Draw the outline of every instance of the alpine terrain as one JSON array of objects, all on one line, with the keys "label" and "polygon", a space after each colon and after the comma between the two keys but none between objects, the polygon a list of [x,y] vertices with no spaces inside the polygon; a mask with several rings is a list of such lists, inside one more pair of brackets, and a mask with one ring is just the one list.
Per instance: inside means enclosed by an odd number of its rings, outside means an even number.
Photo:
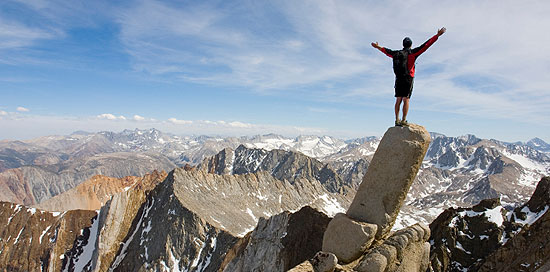
[{"label": "alpine terrain", "polygon": [[[348,209],[359,211],[352,204],[357,194],[374,201],[378,186],[363,185],[367,172],[387,172],[379,169],[393,169],[397,174],[409,168],[395,169],[389,151],[383,151],[388,159],[372,160],[384,138],[377,137],[343,140],[327,136],[302,136],[291,138],[273,134],[250,137],[176,136],[153,129],[141,130],[137,129],[119,132],[76,132],[67,136],[47,136],[25,141],[0,141],[0,219],[5,223],[0,226],[0,270],[15,271],[288,271],[311,271],[336,260],[332,268],[343,271],[371,271],[374,261],[392,271],[415,271],[428,266],[437,271],[481,271],[510,268],[532,272],[545,266],[547,227],[544,222],[550,201],[548,182],[550,163],[548,144],[537,138],[525,143],[509,143],[491,139],[480,139],[472,135],[451,137],[435,133],[426,133],[426,154],[414,160],[415,170],[401,202],[394,203],[390,213],[388,201],[383,202],[388,216],[380,222],[369,216],[363,218]],[[331,225],[359,220],[360,224],[345,225],[370,235],[372,244],[359,246],[351,263],[346,263],[349,244],[334,244],[345,253],[326,254],[323,237]],[[385,141],[398,141],[401,132],[391,130]],[[530,257],[516,258],[518,252],[530,252]],[[384,255],[387,250],[397,250],[397,255]],[[362,241],[354,233],[350,241]],[[404,262],[403,256],[409,256],[410,262]],[[407,155],[404,149],[395,154]],[[398,185],[388,182],[386,188]],[[517,262],[504,262],[515,257]]]}]

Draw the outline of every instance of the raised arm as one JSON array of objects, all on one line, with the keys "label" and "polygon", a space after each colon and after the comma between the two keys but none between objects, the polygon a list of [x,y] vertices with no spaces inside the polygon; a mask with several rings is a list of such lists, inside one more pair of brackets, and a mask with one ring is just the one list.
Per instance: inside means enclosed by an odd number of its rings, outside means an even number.
[{"label": "raised arm", "polygon": [[446,28],[444,27],[440,29],[439,29],[436,34],[427,41],[420,46],[416,48],[413,49],[412,52],[415,56],[418,56],[424,52],[434,43],[438,40],[438,38],[446,32]]},{"label": "raised arm", "polygon": [[378,42],[374,42],[370,44],[375,48],[379,50],[383,53],[389,57],[393,58],[392,51],[392,50],[379,46]]}]

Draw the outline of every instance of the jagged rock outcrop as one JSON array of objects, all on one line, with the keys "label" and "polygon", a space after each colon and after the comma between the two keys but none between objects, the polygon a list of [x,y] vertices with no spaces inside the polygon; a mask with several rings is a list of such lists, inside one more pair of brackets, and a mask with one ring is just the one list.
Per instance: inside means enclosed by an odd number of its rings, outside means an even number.
[{"label": "jagged rock outcrop", "polygon": [[429,133],[421,126],[412,124],[408,127],[393,127],[387,130],[378,147],[354,199],[346,214],[339,215],[330,222],[323,240],[323,251],[335,254],[339,261],[345,263],[350,263],[362,256],[371,246],[373,242],[380,243],[389,233],[395,221],[413,181],[421,165],[430,141]]},{"label": "jagged rock outcrop", "polygon": [[526,204],[515,209],[510,221],[526,224],[518,234],[514,236],[501,247],[485,258],[478,271],[548,271],[550,268],[550,261],[547,256],[550,256],[550,212],[548,212],[550,205],[550,177],[545,177],[539,183],[532,197]]},{"label": "jagged rock outcrop", "polygon": [[547,221],[550,202],[550,178],[543,178],[539,183],[531,199],[526,203],[517,207],[512,211],[507,211],[500,203],[499,199],[488,199],[471,208],[451,208],[442,213],[430,226],[432,233],[430,240],[431,245],[431,264],[433,271],[533,271],[546,263],[540,258],[549,252]]},{"label": "jagged rock outcrop", "polygon": [[61,213],[53,213],[25,207],[14,203],[0,202],[0,223],[0,269],[8,271],[61,271],[63,265],[67,262],[65,254],[70,251],[76,238],[80,235],[83,230],[90,227],[97,217],[97,213],[93,211],[86,211],[80,210]]},{"label": "jagged rock outcrop", "polygon": [[286,271],[295,266],[313,257],[321,248],[323,234],[330,220],[326,215],[307,206],[295,213],[285,212],[274,216],[268,219],[261,218],[256,228],[235,245],[226,258],[222,267],[223,271],[233,272],[242,271]]},{"label": "jagged rock outcrop", "polygon": [[478,271],[549,271],[550,263],[548,256],[550,256],[550,213],[546,212],[533,224],[523,228],[524,229],[512,238],[504,245],[488,256],[485,259]]},{"label": "jagged rock outcrop", "polygon": [[206,159],[197,167],[210,173],[223,174],[236,174],[255,173],[261,171],[265,171],[269,173],[277,179],[293,183],[299,179],[317,180],[330,192],[344,194],[351,191],[349,185],[345,184],[341,178],[330,165],[322,163],[315,159],[298,152],[275,149],[268,151],[261,149],[253,149],[240,145],[237,149],[225,148],[216,155]]},{"label": "jagged rock outcrop", "polygon": [[[395,127],[388,129],[381,141],[354,199],[346,214],[338,214],[331,220],[323,237],[323,253],[317,256],[325,256],[319,260],[310,260],[311,266],[301,264],[292,271],[402,271],[425,271],[429,265],[429,245],[427,241],[430,235],[429,229],[425,225],[418,224],[399,231],[387,238],[414,179],[421,165],[430,141],[430,134],[421,126],[412,124],[408,127]],[[333,253],[342,266],[331,266],[331,257]]]},{"label": "jagged rock outcrop", "polygon": [[[103,271],[106,267],[118,271],[155,271],[165,269],[196,271],[217,271],[221,266],[226,254],[240,240],[236,237],[244,235],[256,225],[258,218],[286,210],[294,210],[309,203],[325,209],[328,204],[333,204],[326,189],[318,183],[299,179],[294,185],[276,179],[264,172],[241,175],[221,175],[209,174],[199,170],[177,168],[145,198],[136,196],[135,190],[124,191],[117,195],[100,211],[97,244],[97,249],[89,264],[96,271]],[[288,227],[287,238],[280,241],[286,248],[279,253],[287,267],[308,258],[302,246],[318,241],[318,246],[311,249],[313,253],[315,249],[320,248],[320,240],[322,236],[321,223],[324,217],[328,224],[328,218],[320,213],[305,209],[295,215],[286,212],[276,218],[285,218]],[[247,262],[247,255],[234,255],[224,265],[228,264],[231,259],[236,263]],[[275,219],[258,219],[262,222],[282,222]],[[253,251],[254,245],[246,243],[247,252]],[[319,194],[330,201],[319,199]],[[304,235],[309,231],[317,235]],[[256,229],[263,229],[261,223]],[[251,234],[245,237],[259,237]]]},{"label": "jagged rock outcrop", "polygon": [[500,204],[499,199],[489,199],[481,202],[477,205],[471,208],[450,208],[443,213],[430,224],[432,235],[430,239],[431,246],[431,264],[434,271],[458,271],[464,269],[471,271],[476,271],[482,260],[501,245],[507,237],[505,229],[512,226],[505,224],[505,210]]},{"label": "jagged rock outcrop", "polygon": [[86,210],[98,210],[114,195],[123,191],[133,190],[138,187],[143,190],[151,190],[159,183],[165,179],[168,174],[164,171],[155,171],[142,177],[129,176],[121,178],[114,178],[101,175],[97,175],[73,188],[61,194],[46,200],[34,207],[49,211],[61,211],[81,209]]},{"label": "jagged rock outcrop", "polygon": [[359,221],[378,225],[376,240],[385,237],[391,229],[420,167],[430,142],[430,134],[421,126],[412,124],[408,127],[392,127],[387,131],[382,139],[351,205],[346,213],[351,218]]},{"label": "jagged rock outcrop", "polygon": [[60,164],[43,166],[25,166],[0,172],[0,200],[27,205],[27,206],[34,205],[60,194],[75,187],[86,180],[96,175],[103,175],[111,177],[120,178],[128,176],[142,176],[155,170],[164,170],[169,171],[176,166],[163,156],[150,154],[127,153],[112,153],[96,155],[95,156],[66,161]]}]

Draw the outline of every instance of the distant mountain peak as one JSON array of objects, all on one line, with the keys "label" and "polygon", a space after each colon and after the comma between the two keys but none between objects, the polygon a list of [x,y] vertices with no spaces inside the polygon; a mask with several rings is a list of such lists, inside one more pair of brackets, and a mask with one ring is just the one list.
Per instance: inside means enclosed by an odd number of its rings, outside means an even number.
[{"label": "distant mountain peak", "polygon": [[549,153],[550,153],[550,144],[547,143],[543,140],[537,137],[534,138],[525,143],[526,145],[531,147],[542,152]]}]

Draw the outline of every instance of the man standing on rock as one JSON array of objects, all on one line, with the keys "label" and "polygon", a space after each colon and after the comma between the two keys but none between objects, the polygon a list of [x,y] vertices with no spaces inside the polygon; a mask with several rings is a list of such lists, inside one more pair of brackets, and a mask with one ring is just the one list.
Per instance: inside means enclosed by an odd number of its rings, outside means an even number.
[{"label": "man standing on rock", "polygon": [[[403,50],[392,50],[378,45],[378,42],[373,42],[371,45],[393,59],[393,67],[396,78],[395,81],[395,95],[396,99],[395,108],[395,126],[407,126],[408,124],[406,119],[409,106],[409,100],[412,94],[415,71],[415,64],[416,58],[428,49],[438,38],[440,36],[445,33],[446,29],[444,27],[438,30],[437,34],[418,47],[411,49],[412,41],[408,36],[403,39]],[[401,120],[399,118],[399,113],[401,102],[403,102],[403,116]]]}]

